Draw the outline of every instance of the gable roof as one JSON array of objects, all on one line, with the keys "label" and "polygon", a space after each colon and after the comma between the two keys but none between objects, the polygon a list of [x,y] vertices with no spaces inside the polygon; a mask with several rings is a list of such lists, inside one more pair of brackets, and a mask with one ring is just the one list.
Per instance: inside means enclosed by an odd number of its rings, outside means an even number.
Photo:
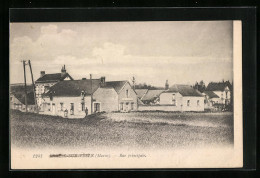
[{"label": "gable roof", "polygon": [[203,93],[207,95],[208,97],[209,95],[209,99],[214,98],[219,98],[218,94],[217,96],[213,91],[204,91]]},{"label": "gable roof", "polygon": [[100,84],[100,79],[92,79],[92,81],[89,79],[85,79],[87,80],[73,80],[61,81],[51,87],[50,87],[49,91],[43,96],[49,96],[50,93],[52,93],[52,96],[80,96],[82,91],[85,91],[86,95],[90,95],[99,88]]},{"label": "gable roof", "polygon": [[110,87],[111,89],[111,87],[114,88],[117,93],[119,93],[124,86],[128,81],[108,81],[110,82],[106,82],[106,84],[104,88]]},{"label": "gable roof", "polygon": [[228,89],[231,89],[231,85],[229,81],[225,81],[227,82],[213,82],[209,83],[206,89],[208,91],[224,91],[227,86],[230,88]]},{"label": "gable roof", "polygon": [[135,89],[135,90],[137,94],[138,98],[142,99],[142,98],[146,93],[147,91],[148,93],[148,89]]},{"label": "gable roof", "polygon": [[203,96],[199,91],[195,89],[188,85],[176,84],[172,86],[171,86],[168,91],[165,92],[178,92],[183,96]]},{"label": "gable roof", "polygon": [[166,90],[148,90],[148,91],[143,97],[141,100],[144,101],[152,101],[159,97],[160,94]]},{"label": "gable roof", "polygon": [[67,77],[68,77],[72,80],[74,79],[67,73],[66,72],[63,76],[62,73],[54,73],[52,74],[46,74],[41,77],[34,82],[38,83],[53,82],[61,81],[65,79]]}]

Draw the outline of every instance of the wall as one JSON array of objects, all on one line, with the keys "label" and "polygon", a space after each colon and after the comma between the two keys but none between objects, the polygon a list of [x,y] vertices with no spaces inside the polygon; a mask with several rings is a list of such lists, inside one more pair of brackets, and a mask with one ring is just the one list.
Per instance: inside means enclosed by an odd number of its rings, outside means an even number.
[{"label": "wall", "polygon": [[[100,102],[100,110],[102,111],[109,112],[114,111],[118,111],[118,95],[114,89],[115,88],[99,88],[94,92],[93,97],[94,102]],[[94,110],[94,106],[93,107],[93,112]],[[94,105],[94,103],[92,104]]]},{"label": "wall", "polygon": [[160,98],[160,105],[172,105],[173,103],[173,94],[175,94],[176,106],[177,108],[181,109],[180,107],[182,103],[182,95],[180,93],[170,92],[172,93],[166,92],[168,93],[161,93]]},{"label": "wall", "polygon": [[[200,97],[188,96],[184,96],[184,98],[181,94],[177,93],[162,93],[160,96],[160,105],[143,105],[138,107],[138,110],[141,111],[155,110],[170,111],[204,111],[204,96]],[[172,105],[172,95],[175,94],[176,94],[176,105]],[[187,106],[187,101],[190,100],[190,104],[191,105]],[[198,107],[197,102],[199,99],[199,105]]]},{"label": "wall", "polygon": [[[56,115],[64,117],[64,110],[67,109],[68,111],[68,118],[81,118],[85,117],[85,109],[83,112],[81,109],[81,100],[82,98],[80,96],[76,97],[56,97],[54,96],[52,101],[51,102],[49,97],[44,97],[43,99],[45,100],[44,103],[50,103],[50,104],[49,108],[47,105],[44,109],[43,107],[42,110],[40,113],[41,114]],[[90,115],[91,107],[91,97],[89,96],[85,96],[84,100],[85,102],[85,108],[88,108],[88,112]],[[70,103],[74,103],[74,113],[75,114],[71,115],[70,108]],[[63,111],[61,111],[60,105],[61,101],[63,104]],[[55,104],[55,111],[53,110],[52,109],[52,104]]]},{"label": "wall", "polygon": [[142,105],[138,106],[138,111],[182,111],[179,109],[181,108],[176,106],[170,105]]},{"label": "wall", "polygon": [[[182,98],[182,111],[204,111],[204,99],[203,95],[202,97],[188,96],[186,96]],[[191,105],[187,106],[187,101],[190,100],[190,104]],[[197,101],[199,101],[199,105],[197,105]]]},{"label": "wall", "polygon": [[[137,95],[128,82],[127,82],[123,88],[120,92],[119,95],[118,110],[120,110],[120,103],[123,103],[123,111],[125,111],[126,112],[131,110],[131,103],[133,103],[133,110],[137,110],[138,109],[137,100]],[[129,96],[126,95],[126,90],[128,90],[129,94]],[[128,106],[126,105],[128,102]]]},{"label": "wall", "polygon": [[35,89],[37,104],[39,106],[41,105],[43,101],[42,99],[42,95],[45,91],[45,87],[48,86],[46,87],[50,87],[57,83],[58,82],[52,82],[50,83],[36,83],[35,85]]}]

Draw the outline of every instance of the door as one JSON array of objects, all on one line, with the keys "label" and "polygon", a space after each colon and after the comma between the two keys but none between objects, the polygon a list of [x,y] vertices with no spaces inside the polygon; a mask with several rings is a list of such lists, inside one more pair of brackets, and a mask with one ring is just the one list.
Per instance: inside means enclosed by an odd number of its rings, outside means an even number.
[{"label": "door", "polygon": [[74,115],[74,103],[71,103],[70,106],[70,114],[73,115]]},{"label": "door", "polygon": [[130,109],[129,104],[130,103],[126,102],[125,109],[126,112],[129,112]]}]

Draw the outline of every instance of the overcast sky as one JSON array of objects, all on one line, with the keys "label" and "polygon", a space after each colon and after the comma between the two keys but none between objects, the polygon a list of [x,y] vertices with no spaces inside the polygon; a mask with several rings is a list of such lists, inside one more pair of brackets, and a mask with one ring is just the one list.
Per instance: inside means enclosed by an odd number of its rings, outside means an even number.
[{"label": "overcast sky", "polygon": [[[35,80],[38,79],[42,70],[48,73],[57,73],[61,71],[61,66],[65,64],[67,71],[74,79],[89,78],[90,72],[95,79],[101,76],[106,76],[106,80],[130,80],[134,75],[137,83],[145,83],[157,86],[163,86],[168,78],[170,85],[177,84],[193,84],[197,81],[203,80],[207,83],[211,81],[220,81],[223,79],[232,81],[232,49],[233,43],[232,38],[233,34],[232,21],[187,22],[96,22],[74,23],[14,23],[10,24],[10,83],[23,83],[23,69],[21,59],[31,60],[34,77]],[[27,70],[28,77],[27,81],[30,81],[29,74],[29,70]]]}]

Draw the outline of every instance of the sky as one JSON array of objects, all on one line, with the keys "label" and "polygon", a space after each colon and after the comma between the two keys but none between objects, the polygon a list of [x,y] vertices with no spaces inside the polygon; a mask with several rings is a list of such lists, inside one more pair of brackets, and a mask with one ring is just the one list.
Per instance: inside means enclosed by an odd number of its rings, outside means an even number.
[{"label": "sky", "polygon": [[[203,80],[206,84],[212,81],[232,80],[233,76],[233,25],[232,21],[164,21],[160,22],[97,22],[43,23],[10,23],[10,83],[23,83],[23,68],[21,60],[29,60],[31,61],[34,78],[36,81],[40,76],[40,71],[44,71],[47,73],[59,73],[63,64],[66,65],[67,72],[75,79],[88,78],[91,73],[94,79],[105,75],[107,81],[124,80],[130,80],[134,76],[137,83],[144,83],[162,87],[165,85],[165,81],[168,80],[170,86],[174,84],[193,84],[197,81]],[[31,82],[29,67],[26,68],[27,82]]]}]

